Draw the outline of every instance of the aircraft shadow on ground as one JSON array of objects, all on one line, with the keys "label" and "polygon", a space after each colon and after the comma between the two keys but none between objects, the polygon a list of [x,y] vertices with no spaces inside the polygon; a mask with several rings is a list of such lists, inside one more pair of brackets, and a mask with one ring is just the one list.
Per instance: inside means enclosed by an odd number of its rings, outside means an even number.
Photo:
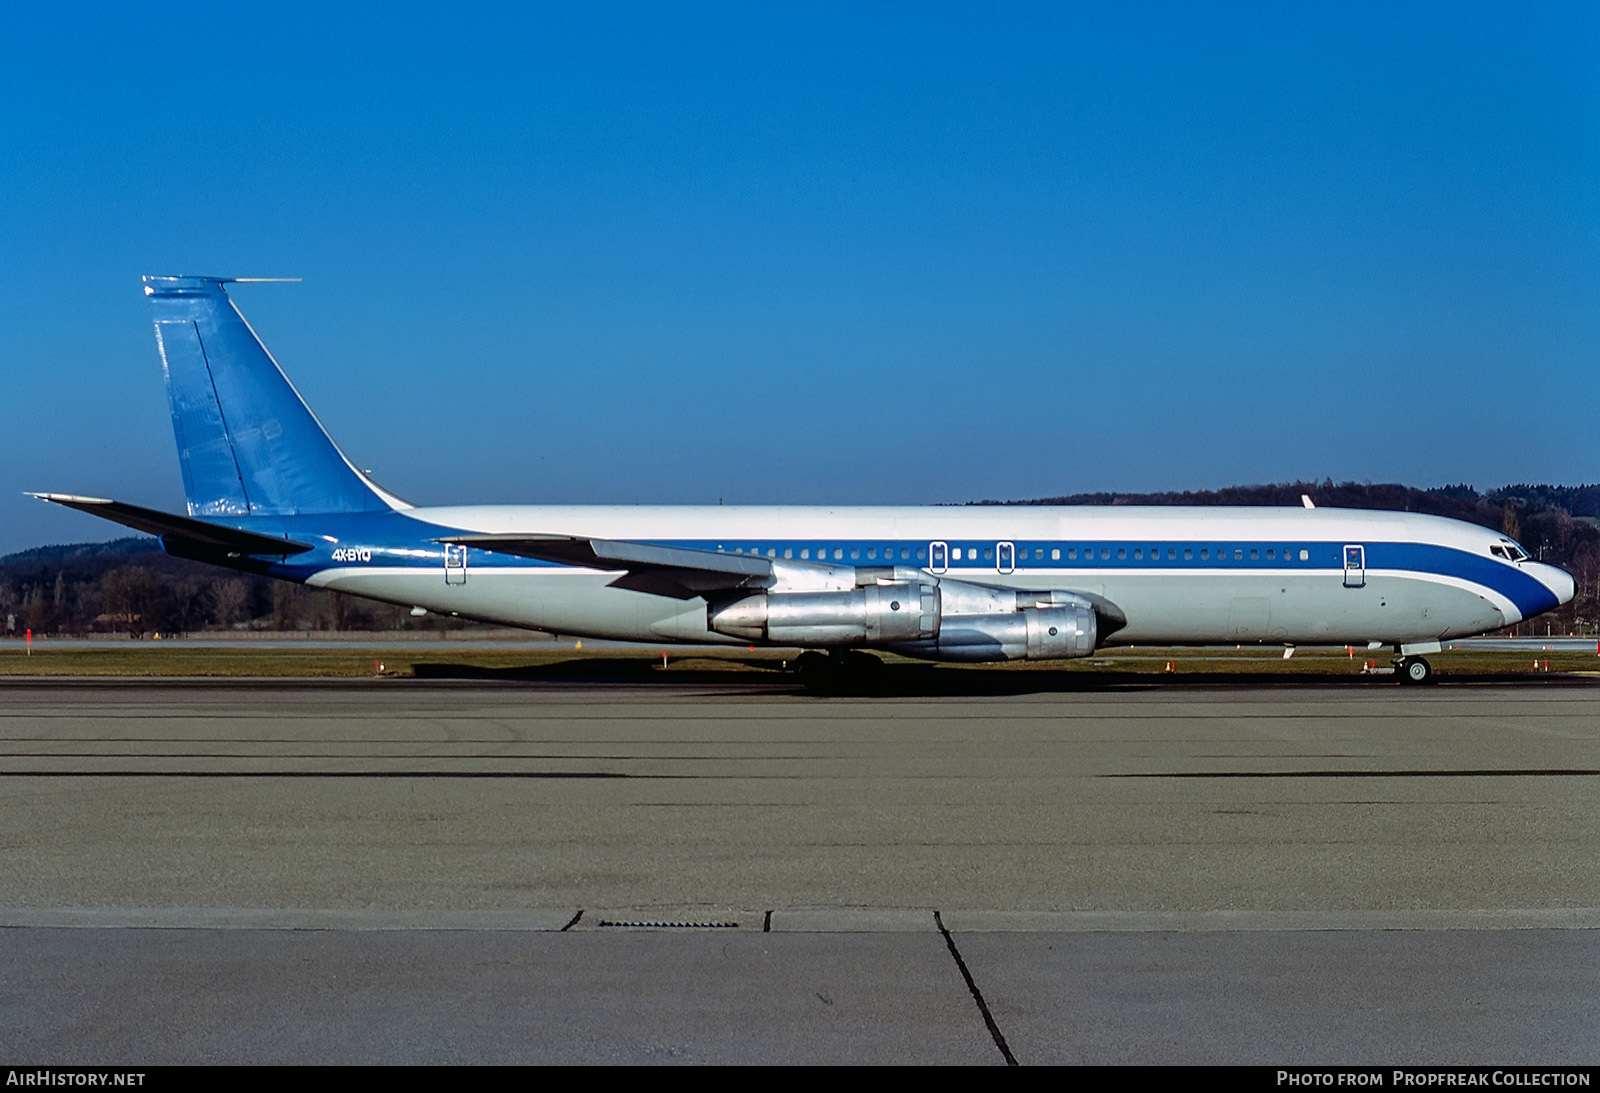
[{"label": "aircraft shadow on ground", "polygon": [[[1153,673],[1146,672],[1057,670],[1038,668],[1021,671],[925,664],[889,664],[874,679],[846,682],[828,694],[891,697],[970,696],[1100,692],[1170,688],[1232,689],[1258,687],[1358,687],[1400,689],[1393,676],[1334,675],[1321,672]],[[706,686],[744,690],[752,687],[809,693],[795,673],[774,668],[770,661],[725,661],[726,667],[709,664],[664,669],[654,658],[580,658],[536,665],[493,667],[459,664],[418,662],[410,666],[415,680],[459,680],[658,687]],[[1536,675],[1521,674],[1465,673],[1436,676],[1432,683],[1408,691],[1481,684],[1545,686],[1576,682],[1573,677],[1556,673]]]}]

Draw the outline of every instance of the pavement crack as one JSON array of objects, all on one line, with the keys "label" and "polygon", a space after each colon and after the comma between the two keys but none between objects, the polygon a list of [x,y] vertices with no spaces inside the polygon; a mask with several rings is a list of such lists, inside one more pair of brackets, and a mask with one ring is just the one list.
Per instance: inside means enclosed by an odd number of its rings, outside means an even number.
[{"label": "pavement crack", "polygon": [[562,927],[560,932],[567,932],[577,925],[583,914],[583,910],[581,907],[567,924]]},{"label": "pavement crack", "polygon": [[935,922],[982,1016],[995,1044],[1009,1066],[1019,1065],[1011,1051],[967,965],[959,951],[951,933],[943,924],[940,912],[935,909],[934,914]]}]

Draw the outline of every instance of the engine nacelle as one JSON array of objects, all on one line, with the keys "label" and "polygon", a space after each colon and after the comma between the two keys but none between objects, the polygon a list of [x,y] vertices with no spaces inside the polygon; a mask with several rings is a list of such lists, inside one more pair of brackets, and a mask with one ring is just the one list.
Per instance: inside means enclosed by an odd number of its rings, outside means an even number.
[{"label": "engine nacelle", "polygon": [[890,644],[890,650],[926,659],[977,662],[1011,660],[1069,659],[1092,655],[1097,641],[1097,620],[1093,607],[1081,601],[1064,606],[1030,607],[1004,614],[948,615],[942,619],[938,634],[934,639]]},{"label": "engine nacelle", "polygon": [[708,609],[708,627],[714,631],[736,637],[798,645],[825,645],[882,644],[935,639],[940,631],[940,591],[933,583],[888,581],[846,591],[760,593]]}]

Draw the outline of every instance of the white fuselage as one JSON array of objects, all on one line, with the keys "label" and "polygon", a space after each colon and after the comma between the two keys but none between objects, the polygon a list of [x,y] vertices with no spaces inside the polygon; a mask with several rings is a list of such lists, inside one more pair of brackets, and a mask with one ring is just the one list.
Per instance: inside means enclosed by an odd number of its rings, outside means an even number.
[{"label": "white fuselage", "polygon": [[[1341,509],[985,506],[939,507],[575,506],[468,506],[406,509],[404,516],[440,530],[494,534],[554,534],[677,545],[807,563],[911,568],[937,581],[1028,591],[1063,590],[1114,606],[1127,622],[1102,640],[1117,644],[1355,643],[1416,644],[1492,630],[1571,599],[1571,578],[1559,569],[1492,553],[1506,539],[1478,526],[1424,515]],[[344,547],[371,561],[330,565],[305,578],[311,584],[438,612],[573,635],[629,640],[728,643],[739,641],[707,628],[707,602],[610,587],[618,572],[549,564],[530,565],[475,549],[453,574],[439,567],[389,563],[385,550],[351,540]]]}]

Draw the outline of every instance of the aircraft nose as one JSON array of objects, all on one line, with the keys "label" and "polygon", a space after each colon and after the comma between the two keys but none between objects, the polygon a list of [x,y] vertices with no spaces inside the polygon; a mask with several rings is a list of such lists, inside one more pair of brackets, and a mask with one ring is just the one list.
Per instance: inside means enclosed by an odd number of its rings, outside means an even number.
[{"label": "aircraft nose", "polygon": [[1559,604],[1565,604],[1572,600],[1575,594],[1575,579],[1567,572],[1557,567],[1540,563],[1532,563],[1534,574],[1555,596]]}]

